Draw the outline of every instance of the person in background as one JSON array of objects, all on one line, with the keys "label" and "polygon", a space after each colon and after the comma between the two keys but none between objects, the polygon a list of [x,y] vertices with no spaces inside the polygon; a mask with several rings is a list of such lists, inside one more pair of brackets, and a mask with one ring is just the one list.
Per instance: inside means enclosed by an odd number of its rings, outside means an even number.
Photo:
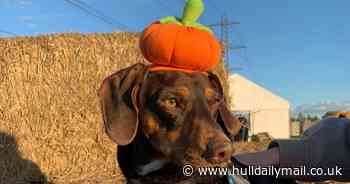
[{"label": "person in background", "polygon": [[[274,140],[265,151],[254,153],[240,154],[233,157],[232,160],[235,166],[239,168],[258,167],[293,168],[298,168],[305,167],[306,171],[304,175],[290,173],[276,178],[276,176],[246,176],[251,184],[272,184],[276,183],[280,184],[295,183],[296,180],[305,181],[322,181],[331,180],[345,182],[350,182],[350,120],[345,118],[326,118],[308,129],[299,140]],[[312,167],[319,170],[322,169],[323,173],[322,175],[316,175],[315,172],[310,173]]]}]

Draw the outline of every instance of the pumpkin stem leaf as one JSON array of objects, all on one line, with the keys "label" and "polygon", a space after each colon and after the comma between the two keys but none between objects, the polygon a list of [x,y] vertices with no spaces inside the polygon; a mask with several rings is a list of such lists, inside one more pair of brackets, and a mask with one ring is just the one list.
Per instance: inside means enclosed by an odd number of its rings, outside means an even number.
[{"label": "pumpkin stem leaf", "polygon": [[185,25],[190,24],[188,23],[196,22],[203,12],[204,10],[204,4],[202,0],[187,0],[183,11],[182,22]]},{"label": "pumpkin stem leaf", "polygon": [[199,23],[195,22],[193,23],[191,23],[188,25],[187,26],[196,28],[201,30],[206,31],[212,34],[214,34],[212,30],[208,27]]},{"label": "pumpkin stem leaf", "polygon": [[173,24],[171,23],[181,25],[183,24],[174,16],[168,16],[166,17],[165,17],[159,20],[160,23],[163,24]]},{"label": "pumpkin stem leaf", "polygon": [[197,22],[198,18],[200,17],[204,10],[204,5],[203,0],[187,0],[186,3],[184,10],[182,19],[180,19],[174,16],[168,16],[161,19],[158,21],[162,24],[174,24],[187,26],[189,27],[193,27],[210,33],[213,34],[213,31],[208,27]]}]

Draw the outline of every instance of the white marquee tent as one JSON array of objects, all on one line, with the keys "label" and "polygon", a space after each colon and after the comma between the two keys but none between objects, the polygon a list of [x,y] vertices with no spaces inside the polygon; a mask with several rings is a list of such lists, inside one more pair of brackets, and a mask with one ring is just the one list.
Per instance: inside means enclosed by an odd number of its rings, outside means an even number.
[{"label": "white marquee tent", "polygon": [[230,101],[231,102],[230,107],[233,112],[243,112],[248,114],[250,121],[250,135],[259,133],[266,132],[274,138],[290,138],[290,106],[288,101],[276,95],[242,76],[237,74],[234,74],[229,77],[229,83],[230,87],[229,91]]}]

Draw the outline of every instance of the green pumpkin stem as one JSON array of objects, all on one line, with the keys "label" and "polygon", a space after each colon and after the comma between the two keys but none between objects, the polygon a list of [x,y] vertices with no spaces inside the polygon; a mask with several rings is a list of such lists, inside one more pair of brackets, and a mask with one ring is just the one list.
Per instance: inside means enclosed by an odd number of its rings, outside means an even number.
[{"label": "green pumpkin stem", "polygon": [[168,16],[166,17],[165,17],[161,19],[160,18],[160,23],[163,24],[169,24],[171,23],[181,25],[183,24],[179,21],[178,21],[176,17],[172,16]]},{"label": "green pumpkin stem", "polygon": [[206,31],[213,34],[213,31],[208,27],[197,22],[198,19],[202,14],[204,10],[204,4],[202,0],[187,0],[186,3],[183,13],[182,19],[179,19],[173,16],[163,17],[165,18],[160,19],[160,23],[163,24],[175,24],[187,26],[196,28],[202,30]]},{"label": "green pumpkin stem", "polygon": [[204,10],[204,4],[202,0],[187,0],[184,9],[182,19],[182,23],[185,25],[189,23],[192,23],[197,22],[198,19],[202,14]]}]

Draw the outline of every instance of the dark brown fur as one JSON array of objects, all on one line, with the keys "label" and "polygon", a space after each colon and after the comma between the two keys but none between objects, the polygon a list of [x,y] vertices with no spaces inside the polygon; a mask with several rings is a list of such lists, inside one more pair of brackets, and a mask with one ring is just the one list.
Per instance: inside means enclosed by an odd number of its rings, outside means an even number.
[{"label": "dark brown fur", "polygon": [[157,159],[166,160],[170,165],[181,166],[185,164],[190,164],[195,167],[220,165],[227,164],[233,151],[232,145],[229,138],[236,134],[241,126],[238,120],[228,111],[219,79],[212,73],[201,73],[167,72],[161,71],[147,72],[147,67],[140,63],[118,72],[105,79],[99,92],[106,131],[112,140],[118,144],[118,161],[120,167],[127,178],[138,178],[137,168]]}]

